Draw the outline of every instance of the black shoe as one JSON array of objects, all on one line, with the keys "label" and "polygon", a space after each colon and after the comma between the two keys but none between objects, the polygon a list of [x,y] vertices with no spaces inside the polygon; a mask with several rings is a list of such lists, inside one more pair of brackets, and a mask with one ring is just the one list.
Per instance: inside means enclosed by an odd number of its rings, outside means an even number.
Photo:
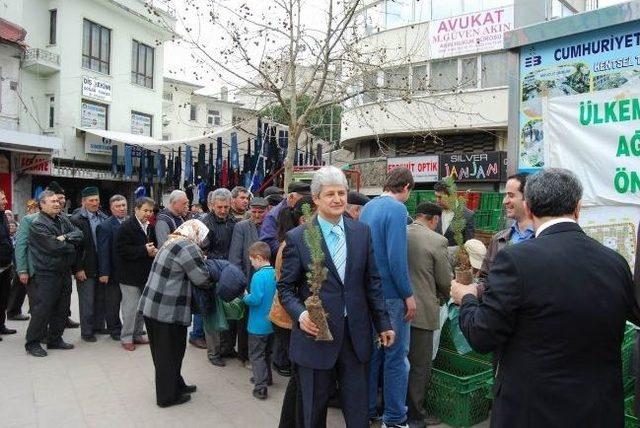
[{"label": "black shoe", "polygon": [[279,366],[274,363],[273,366],[274,370],[280,375],[284,377],[290,377],[291,375],[291,369],[288,367],[283,367]]},{"label": "black shoe", "polygon": [[209,361],[212,365],[220,367],[224,367],[227,365],[226,364],[223,359],[219,356],[212,356],[214,357],[209,357]]},{"label": "black shoe", "polygon": [[66,342],[62,339],[60,339],[56,342],[47,344],[47,349],[52,350],[50,349],[69,350],[74,349],[74,345]]},{"label": "black shoe", "polygon": [[83,341],[92,343],[97,342],[97,337],[96,339],[95,335],[91,335],[89,336],[81,336],[81,337]]},{"label": "black shoe", "polygon": [[158,403],[157,405],[162,408],[165,408],[186,403],[186,402],[190,401],[191,397],[189,394],[183,394],[178,397],[175,401],[168,403],[164,403],[162,404]]},{"label": "black shoe", "polygon": [[185,394],[191,394],[196,392],[197,390],[197,386],[195,385],[185,385],[180,389],[180,393]]},{"label": "black shoe", "polygon": [[3,326],[1,327],[0,328],[0,333],[1,335],[5,335],[16,334],[17,332],[18,331],[14,329],[10,329],[4,326]]},{"label": "black shoe", "polygon": [[26,321],[30,319],[29,315],[17,314],[16,315],[8,316],[8,318],[6,319],[13,321]]},{"label": "black shoe", "polygon": [[121,338],[120,334],[111,334],[111,336],[112,340],[116,341],[120,341],[121,339]]},{"label": "black shoe", "polygon": [[104,328],[102,329],[98,329],[94,331],[95,334],[102,335],[108,335],[110,334],[110,330]]},{"label": "black shoe", "polygon": [[33,342],[35,343],[25,345],[26,352],[31,355],[35,357],[46,357],[48,354],[46,350],[37,342]]},{"label": "black shoe", "polygon": [[264,400],[268,397],[267,388],[262,388],[253,391],[253,396],[258,399],[263,400]]},{"label": "black shoe", "polygon": [[70,318],[67,318],[66,322],[65,323],[65,328],[71,329],[78,328],[80,327],[80,323],[74,321]]},{"label": "black shoe", "polygon": [[[273,382],[270,378],[267,382],[268,387],[273,385]],[[253,384],[255,384],[255,380],[253,376],[250,378],[250,382]]]}]

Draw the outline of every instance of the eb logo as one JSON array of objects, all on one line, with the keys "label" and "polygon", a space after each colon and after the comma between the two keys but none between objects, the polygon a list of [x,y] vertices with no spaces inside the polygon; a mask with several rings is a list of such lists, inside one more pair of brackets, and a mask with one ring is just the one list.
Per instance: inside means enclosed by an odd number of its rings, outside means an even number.
[{"label": "eb logo", "polygon": [[525,65],[526,69],[528,67],[537,66],[541,64],[541,56],[537,55],[536,56],[528,57],[525,58]]}]

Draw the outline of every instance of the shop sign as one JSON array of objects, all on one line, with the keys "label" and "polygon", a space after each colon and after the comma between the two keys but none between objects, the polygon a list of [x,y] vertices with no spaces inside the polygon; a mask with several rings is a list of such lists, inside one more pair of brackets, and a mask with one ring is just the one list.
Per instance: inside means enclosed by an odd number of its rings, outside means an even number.
[{"label": "shop sign", "polygon": [[100,129],[107,130],[107,106],[103,105],[86,102],[82,102],[81,107],[81,127],[88,129]]},{"label": "shop sign", "polygon": [[85,135],[85,153],[89,154],[110,155],[112,154],[112,144],[116,144],[111,139],[98,136],[87,132]]},{"label": "shop sign", "polygon": [[52,157],[47,155],[19,154],[18,157],[19,172],[34,175],[52,175],[53,166]]},{"label": "shop sign", "polygon": [[399,167],[404,167],[411,171],[415,182],[421,183],[424,182],[434,182],[438,181],[438,176],[439,168],[438,164],[439,160],[437,155],[433,155],[429,156],[399,157],[387,158],[387,172]]},{"label": "shop sign", "polygon": [[506,177],[507,157],[505,152],[487,152],[485,153],[461,153],[440,155],[440,177],[445,178],[451,176],[457,181],[463,182],[476,181],[503,181]]},{"label": "shop sign", "polygon": [[514,30],[514,11],[513,6],[507,6],[433,21],[429,22],[429,41],[431,58],[444,58],[503,49],[504,32]]},{"label": "shop sign", "polygon": [[112,100],[112,88],[110,83],[87,76],[82,76],[82,93],[83,97],[89,97],[97,100],[109,102]]},{"label": "shop sign", "polygon": [[131,133],[135,135],[142,135],[151,137],[152,117],[148,115],[137,113],[131,113]]},{"label": "shop sign", "polygon": [[[638,86],[638,77],[640,70],[640,57],[637,52],[640,47],[640,34],[637,27],[637,21],[525,46],[520,49],[520,92],[518,154],[517,164],[520,171],[534,171],[549,165],[549,148],[544,131],[545,123],[549,118],[543,114],[544,102],[559,98],[616,89],[620,89],[621,99],[629,91],[635,91]],[[571,134],[563,134],[572,136],[571,141],[578,142]]]}]

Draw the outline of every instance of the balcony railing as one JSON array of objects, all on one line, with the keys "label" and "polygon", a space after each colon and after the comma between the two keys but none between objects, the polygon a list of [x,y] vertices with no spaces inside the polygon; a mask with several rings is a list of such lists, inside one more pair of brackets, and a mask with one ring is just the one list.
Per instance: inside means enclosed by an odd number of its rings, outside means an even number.
[{"label": "balcony railing", "polygon": [[47,76],[58,72],[60,68],[60,56],[45,49],[35,48],[31,48],[26,51],[23,63],[23,69],[33,72],[40,75]]}]

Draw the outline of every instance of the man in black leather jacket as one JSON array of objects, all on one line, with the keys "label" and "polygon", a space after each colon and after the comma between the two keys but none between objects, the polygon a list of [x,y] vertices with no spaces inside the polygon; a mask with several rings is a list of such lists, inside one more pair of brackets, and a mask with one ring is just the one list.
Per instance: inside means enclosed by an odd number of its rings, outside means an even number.
[{"label": "man in black leather jacket", "polygon": [[47,356],[47,352],[39,344],[46,337],[47,349],[72,349],[73,345],[65,342],[62,338],[70,302],[71,290],[71,270],[76,261],[77,246],[83,242],[83,233],[72,224],[66,216],[60,215],[60,206],[56,194],[51,191],[43,191],[39,198],[41,211],[30,227],[28,248],[30,260],[33,260],[35,273],[33,280],[38,296],[36,304],[31,308],[32,316],[27,331],[25,348],[29,354],[38,357]]}]

